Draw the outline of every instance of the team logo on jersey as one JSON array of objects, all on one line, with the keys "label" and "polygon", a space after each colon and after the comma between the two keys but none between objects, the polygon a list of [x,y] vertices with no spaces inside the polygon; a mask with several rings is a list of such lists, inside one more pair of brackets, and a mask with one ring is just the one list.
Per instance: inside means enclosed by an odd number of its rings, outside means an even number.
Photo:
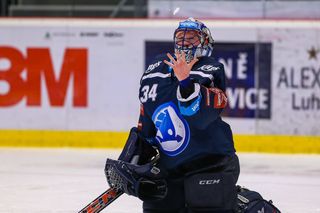
[{"label": "team logo on jersey", "polygon": [[217,67],[216,67],[212,65],[204,65],[200,67],[196,70],[206,71],[207,72],[215,71],[221,68]]},{"label": "team logo on jersey", "polygon": [[147,71],[146,69],[145,73],[149,73],[150,72],[159,66],[162,62],[163,61],[159,61],[155,63],[148,66]]},{"label": "team logo on jersey", "polygon": [[154,123],[157,130],[156,139],[160,145],[160,147],[165,154],[171,156],[175,156],[181,153],[187,146],[189,142],[190,138],[190,132],[189,127],[186,121],[179,112],[176,106],[171,102],[163,104],[158,107],[153,114],[152,119]]}]

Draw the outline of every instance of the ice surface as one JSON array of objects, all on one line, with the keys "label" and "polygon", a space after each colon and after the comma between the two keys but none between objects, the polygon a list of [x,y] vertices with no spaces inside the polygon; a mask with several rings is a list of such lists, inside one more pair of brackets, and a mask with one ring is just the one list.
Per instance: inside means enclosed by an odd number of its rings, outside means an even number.
[{"label": "ice surface", "polygon": [[[103,170],[106,157],[116,158],[121,150],[73,149],[22,149],[0,148],[0,212],[11,213],[51,213],[77,212],[105,190],[108,186],[105,179]],[[238,153],[241,165],[241,172],[238,184],[260,192],[267,199],[272,199],[277,206],[285,213],[320,213],[320,155],[283,155]],[[141,203],[137,198],[123,195],[101,212],[118,213],[141,213]]]}]

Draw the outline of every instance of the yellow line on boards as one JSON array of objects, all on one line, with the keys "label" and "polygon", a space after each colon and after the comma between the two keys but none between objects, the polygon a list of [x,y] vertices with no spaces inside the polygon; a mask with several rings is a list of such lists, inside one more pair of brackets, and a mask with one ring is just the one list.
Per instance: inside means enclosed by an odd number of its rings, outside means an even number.
[{"label": "yellow line on boards", "polygon": [[68,131],[34,130],[0,130],[0,146],[19,147],[78,147],[101,148],[122,148],[128,136],[128,132],[116,132],[82,131]]},{"label": "yellow line on boards", "polygon": [[[66,147],[89,148],[122,148],[128,136],[128,132],[115,132],[93,131],[64,131],[42,130],[0,130],[0,147]],[[271,135],[234,135],[235,147],[238,152],[256,152],[279,153],[316,153],[320,154],[320,136]]]},{"label": "yellow line on boards", "polygon": [[235,146],[237,151],[244,152],[257,152],[278,153],[316,153],[320,154],[320,136],[307,136],[285,135],[234,135]]}]

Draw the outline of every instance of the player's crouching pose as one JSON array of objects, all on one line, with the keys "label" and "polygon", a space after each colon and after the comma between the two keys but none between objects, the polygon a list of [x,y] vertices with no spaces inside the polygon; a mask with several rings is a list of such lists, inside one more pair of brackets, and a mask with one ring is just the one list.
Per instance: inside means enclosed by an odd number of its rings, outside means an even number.
[{"label": "player's crouching pose", "polygon": [[[136,196],[143,200],[143,213],[179,213],[214,212],[225,213],[237,212],[237,189],[236,184],[239,174],[239,162],[235,150],[230,126],[221,119],[220,114],[227,104],[224,67],[211,56],[213,49],[213,39],[209,30],[202,22],[190,18],[181,22],[174,33],[174,54],[161,55],[156,58],[142,76],[139,96],[141,103],[141,109],[138,128],[132,128],[126,145],[117,161],[108,160],[106,167],[108,181],[112,188],[120,182],[120,189],[128,194]],[[115,179],[110,177],[114,170],[120,176]]]}]

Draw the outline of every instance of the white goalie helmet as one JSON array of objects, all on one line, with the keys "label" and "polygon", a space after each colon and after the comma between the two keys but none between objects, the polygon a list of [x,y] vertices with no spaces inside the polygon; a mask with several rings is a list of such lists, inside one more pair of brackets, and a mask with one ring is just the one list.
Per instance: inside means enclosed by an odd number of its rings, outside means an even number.
[{"label": "white goalie helmet", "polygon": [[181,22],[180,22],[178,27],[174,33],[174,44],[175,52],[179,52],[179,53],[183,52],[186,54],[186,58],[187,62],[191,61],[194,57],[209,56],[212,54],[214,41],[212,37],[209,29],[201,22],[193,18],[189,18]]}]

